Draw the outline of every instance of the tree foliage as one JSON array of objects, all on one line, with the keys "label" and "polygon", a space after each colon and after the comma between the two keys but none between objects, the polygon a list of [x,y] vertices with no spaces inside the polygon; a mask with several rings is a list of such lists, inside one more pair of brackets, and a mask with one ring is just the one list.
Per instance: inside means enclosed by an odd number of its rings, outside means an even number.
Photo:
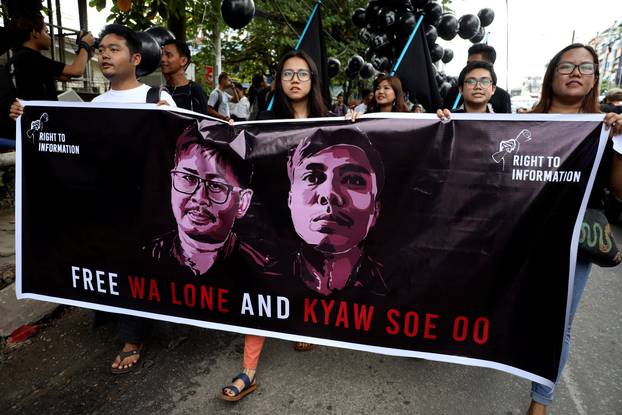
[{"label": "tree foliage", "polygon": [[[131,10],[122,13],[117,4],[117,0],[90,0],[89,5],[99,10],[110,9],[108,20],[127,25],[136,30],[144,30],[155,25],[168,26],[178,38],[186,38],[196,52],[192,59],[197,65],[200,79],[205,65],[214,65],[214,40],[217,35],[221,38],[223,70],[233,74],[236,79],[249,82],[255,73],[272,73],[280,55],[294,48],[317,0],[255,0],[256,14],[252,21],[244,29],[234,30],[227,27],[220,14],[220,0],[133,0]],[[324,33],[328,56],[340,59],[343,69],[353,54],[364,55],[367,46],[359,40],[360,29],[352,23],[351,16],[356,8],[367,6],[369,0],[322,0],[321,7]],[[342,72],[332,81],[339,85],[345,81]],[[449,10],[452,0],[442,0],[444,9]]]}]

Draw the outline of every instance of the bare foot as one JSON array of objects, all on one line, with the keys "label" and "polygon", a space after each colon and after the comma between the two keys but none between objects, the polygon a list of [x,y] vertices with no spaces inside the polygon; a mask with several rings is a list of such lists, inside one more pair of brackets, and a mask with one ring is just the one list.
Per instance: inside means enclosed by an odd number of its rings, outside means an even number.
[{"label": "bare foot", "polygon": [[[114,361],[111,366],[115,369],[123,369],[131,367],[140,359],[140,353],[125,357],[122,361],[120,355],[116,356]],[[142,344],[125,343],[122,352],[129,352],[142,349]]]},{"label": "bare foot", "polygon": [[528,410],[527,415],[546,415],[546,406],[540,403],[536,402],[532,400],[530,406]]},{"label": "bare foot", "polygon": [[[238,391],[242,392],[245,386],[244,382],[240,379],[236,379],[235,381],[230,384],[238,389]],[[244,368],[242,372],[248,376],[251,382],[252,383],[254,379],[256,371],[256,370]],[[223,388],[223,393],[230,397],[236,396],[236,394],[233,390],[228,387]]]}]

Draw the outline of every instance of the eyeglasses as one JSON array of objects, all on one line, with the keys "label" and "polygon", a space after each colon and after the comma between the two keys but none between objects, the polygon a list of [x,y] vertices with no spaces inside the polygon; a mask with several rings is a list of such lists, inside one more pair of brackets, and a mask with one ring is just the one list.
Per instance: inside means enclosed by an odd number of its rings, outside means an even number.
[{"label": "eyeglasses", "polygon": [[205,186],[207,198],[215,204],[224,204],[228,199],[232,191],[240,188],[223,183],[201,178],[201,177],[186,172],[171,170],[173,188],[178,192],[189,195],[193,195],[199,188],[202,183]]},{"label": "eyeglasses", "polygon": [[561,74],[567,75],[573,73],[575,68],[578,68],[579,73],[585,75],[590,75],[595,73],[595,64],[592,62],[585,62],[578,64],[574,64],[570,62],[563,62],[558,64],[557,71]]},{"label": "eyeglasses", "polygon": [[312,73],[310,71],[306,70],[300,70],[296,71],[292,70],[284,70],[281,74],[283,80],[288,81],[294,80],[293,79],[295,75],[296,75],[301,82],[306,82],[310,80],[311,78]]},{"label": "eyeglasses", "polygon": [[493,82],[491,78],[483,77],[478,79],[474,78],[468,78],[464,80],[464,84],[472,88],[474,88],[479,82],[479,84],[482,88],[486,88],[490,86]]}]

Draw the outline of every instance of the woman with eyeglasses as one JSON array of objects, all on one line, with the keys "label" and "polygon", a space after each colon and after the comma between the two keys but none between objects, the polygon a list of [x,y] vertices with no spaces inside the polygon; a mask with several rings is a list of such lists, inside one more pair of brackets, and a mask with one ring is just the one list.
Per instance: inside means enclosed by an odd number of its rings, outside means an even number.
[{"label": "woman with eyeglasses", "polygon": [[[256,120],[291,119],[298,119],[331,116],[323,99],[316,65],[309,55],[302,51],[291,51],[283,56],[278,63],[275,81],[274,105],[271,110],[260,112]],[[264,343],[265,337],[246,334],[244,344],[243,370],[232,381],[230,385],[222,389],[221,399],[229,401],[238,401],[256,389],[255,374]],[[311,343],[294,343],[295,350],[306,351],[314,347]]]},{"label": "woman with eyeglasses", "polygon": [[285,119],[326,117],[330,114],[322,96],[317,67],[310,56],[302,50],[288,52],[279,61],[276,72],[274,102],[272,110],[260,112],[256,120]]},{"label": "woman with eyeglasses", "polygon": [[470,61],[460,73],[458,79],[459,91],[463,98],[463,104],[457,109],[452,111],[445,109],[437,111],[437,116],[444,121],[450,119],[451,112],[456,113],[490,113],[494,112],[489,102],[496,89],[497,77],[493,67],[490,63],[483,61]]},{"label": "woman with eyeglasses", "polygon": [[[543,81],[540,101],[532,109],[532,113],[577,114],[586,113],[599,113],[599,72],[597,55],[592,47],[579,44],[572,44],[558,52],[549,63]],[[587,207],[602,209],[603,205],[604,188],[608,187],[618,199],[622,199],[622,157],[614,152],[610,141],[602,160]],[[568,357],[571,325],[591,268],[591,263],[578,259],[576,266],[568,327],[564,337],[558,375],[559,379]],[[547,406],[552,403],[554,389],[533,381],[531,395],[532,399],[527,415],[545,415]],[[604,123],[611,132],[610,136],[622,134],[622,115],[611,113],[604,115]]]}]

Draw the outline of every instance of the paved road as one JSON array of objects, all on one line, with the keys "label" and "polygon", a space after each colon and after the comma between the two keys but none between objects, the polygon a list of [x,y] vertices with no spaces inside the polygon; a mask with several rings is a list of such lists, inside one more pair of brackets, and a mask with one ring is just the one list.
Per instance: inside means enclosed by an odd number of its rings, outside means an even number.
[{"label": "paved road", "polygon": [[[109,376],[108,365],[116,350],[111,325],[90,330],[90,312],[82,309],[65,308],[49,320],[41,332],[20,348],[2,353],[0,363],[0,414],[167,414],[345,414],[524,414],[528,405],[530,382],[517,377],[493,370],[322,347],[306,353],[293,352],[291,343],[269,338],[260,364],[257,391],[237,404],[222,402],[216,396],[222,386],[239,370],[242,354],[242,336],[192,327],[159,323],[158,336],[152,341],[143,367],[131,374],[118,377]],[[622,414],[622,269],[599,269],[593,270],[583,302],[576,317],[571,357],[550,414]],[[622,232],[616,228],[617,241],[622,241]]]}]

